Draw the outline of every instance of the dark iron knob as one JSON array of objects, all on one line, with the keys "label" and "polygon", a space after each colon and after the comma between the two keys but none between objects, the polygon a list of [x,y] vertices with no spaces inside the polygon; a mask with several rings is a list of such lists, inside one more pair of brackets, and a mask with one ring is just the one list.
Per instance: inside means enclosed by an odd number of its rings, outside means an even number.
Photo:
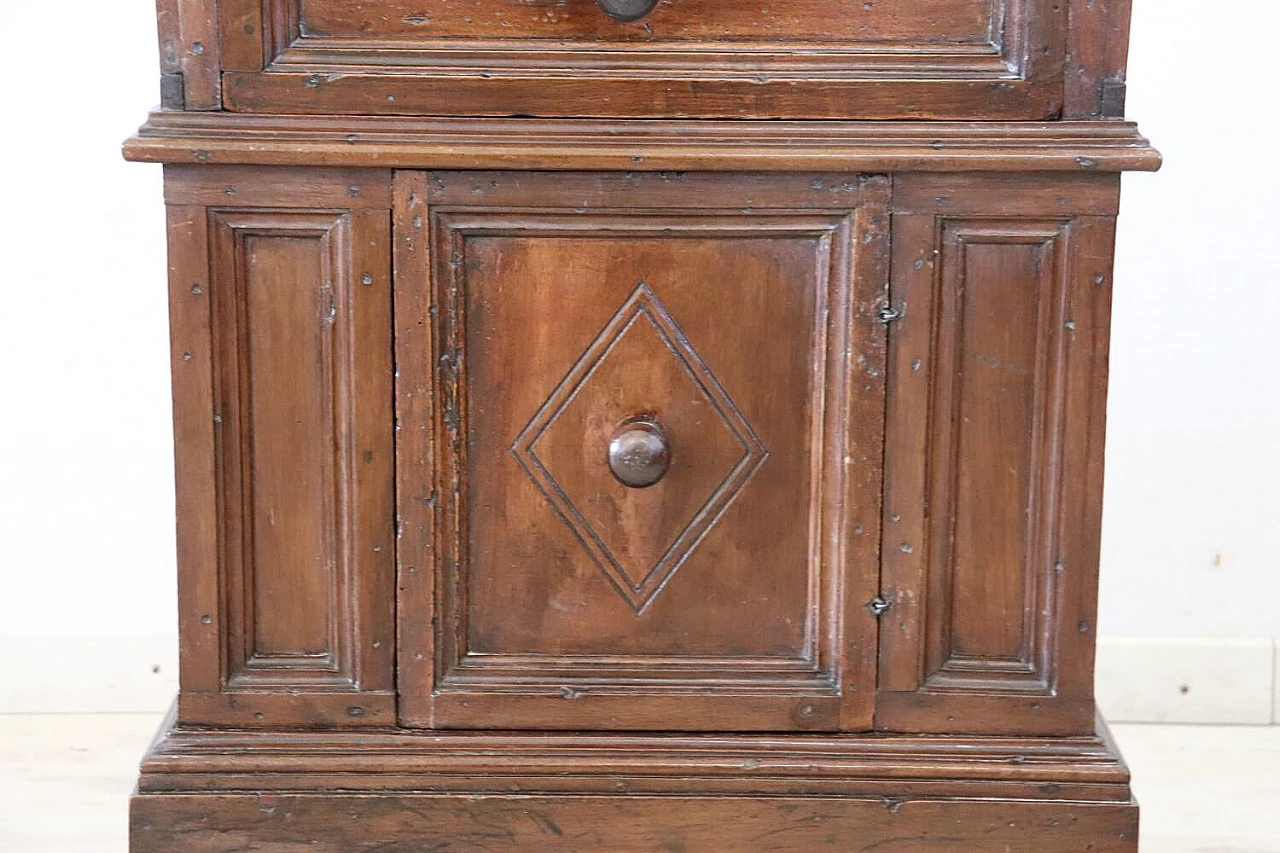
[{"label": "dark iron knob", "polygon": [[657,423],[651,420],[640,419],[624,422],[614,434],[609,443],[608,458],[611,471],[620,482],[631,488],[646,488],[659,482],[667,471],[670,463],[670,449],[665,433]]},{"label": "dark iron knob", "polygon": [[625,22],[637,20],[649,14],[660,0],[597,0],[598,4],[605,13],[616,20]]}]

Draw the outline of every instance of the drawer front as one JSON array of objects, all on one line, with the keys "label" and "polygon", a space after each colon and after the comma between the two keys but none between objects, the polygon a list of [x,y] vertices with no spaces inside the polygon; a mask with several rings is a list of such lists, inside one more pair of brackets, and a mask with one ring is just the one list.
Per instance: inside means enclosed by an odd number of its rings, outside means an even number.
[{"label": "drawer front", "polygon": [[788,3],[663,0],[637,20],[620,21],[601,8],[614,3],[645,8],[644,0],[475,0],[370,0],[358,4],[335,0],[225,0],[219,5],[224,104],[237,112],[638,117],[1048,119],[1062,109],[1068,4],[1049,0],[917,0],[886,2],[796,0]]},{"label": "drawer front", "polygon": [[407,725],[449,728],[834,730],[869,727],[874,684],[875,619],[862,608],[876,593],[883,329],[873,321],[884,241],[862,239],[884,223],[885,182],[809,176],[780,178],[452,173],[401,175],[397,214],[401,514],[400,715]]},{"label": "drawer front", "polygon": [[989,0],[942,0],[869,4],[847,0],[793,0],[783,4],[755,0],[727,3],[717,0],[666,0],[635,21],[619,21],[608,13],[609,0],[542,0],[538,2],[512,2],[508,0],[432,0],[376,0],[355,5],[345,0],[309,0],[298,9],[299,22],[306,32],[333,37],[382,37],[413,42],[445,38],[479,42],[510,39],[557,40],[627,44],[692,44],[700,42],[867,44],[890,41],[945,44],[986,43],[992,28],[995,5]]}]

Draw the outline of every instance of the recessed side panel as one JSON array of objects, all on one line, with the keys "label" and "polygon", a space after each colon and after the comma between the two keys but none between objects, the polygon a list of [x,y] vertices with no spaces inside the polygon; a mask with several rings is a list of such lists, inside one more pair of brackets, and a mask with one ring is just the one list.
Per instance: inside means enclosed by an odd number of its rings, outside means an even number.
[{"label": "recessed side panel", "polygon": [[[1092,688],[1075,666],[1092,655],[1092,611],[1083,619],[1081,591],[1094,587],[1098,555],[1079,550],[1097,528],[1096,510],[1082,509],[1078,491],[1093,473],[1098,392],[1078,390],[1100,380],[1099,341],[1106,338],[1106,318],[1095,307],[1110,274],[1097,218],[1070,209],[1090,210],[1090,199],[1066,187],[1042,186],[1024,190],[989,179],[985,194],[1007,199],[984,216],[984,190],[974,178],[962,198],[943,179],[929,199],[912,193],[913,180],[906,182],[895,221],[894,295],[904,315],[891,332],[891,381],[895,390],[888,423],[885,591],[891,606],[885,616],[878,724],[884,729],[1061,733],[1092,729]],[[916,202],[955,210],[951,215],[914,210]]]},{"label": "recessed side panel", "polygon": [[[208,351],[197,342],[183,346],[176,369],[198,359],[211,361],[208,417],[212,426],[211,471],[198,471],[180,461],[179,478],[210,477],[215,510],[213,549],[196,557],[192,539],[182,541],[184,586],[193,574],[214,574],[217,600],[198,615],[193,632],[217,637],[216,660],[185,661],[180,712],[184,722],[273,725],[386,724],[390,716],[391,577],[394,540],[391,491],[388,217],[385,210],[257,207],[252,193],[271,193],[259,183],[291,176],[269,169],[257,178],[243,169],[200,177],[224,177],[222,198],[235,199],[245,187],[244,206],[183,206],[207,231],[207,275],[188,276],[174,296],[192,310],[207,309]],[[201,178],[170,174],[170,199],[208,200]],[[179,386],[179,407],[195,388]],[[190,454],[195,442],[185,442],[180,452]]]},{"label": "recessed side panel", "polygon": [[930,575],[926,667],[929,687],[964,689],[984,685],[1043,694],[1050,690],[1045,637],[1054,611],[1048,581],[1055,551],[1053,515],[1060,487],[1063,342],[1067,221],[961,219],[942,222],[939,289],[934,330],[933,391],[929,457],[933,464],[927,499],[931,514],[926,549]]},{"label": "recessed side panel", "polygon": [[347,626],[341,624],[349,568],[340,544],[345,507],[337,483],[349,464],[337,439],[343,399],[351,391],[337,383],[349,354],[336,330],[336,303],[344,294],[334,289],[330,273],[350,237],[349,216],[212,211],[215,265],[225,273],[215,293],[215,335],[219,352],[217,387],[221,422],[220,461],[229,634],[239,639],[229,649],[227,681],[240,686],[278,686],[299,679],[350,686],[353,680]]}]

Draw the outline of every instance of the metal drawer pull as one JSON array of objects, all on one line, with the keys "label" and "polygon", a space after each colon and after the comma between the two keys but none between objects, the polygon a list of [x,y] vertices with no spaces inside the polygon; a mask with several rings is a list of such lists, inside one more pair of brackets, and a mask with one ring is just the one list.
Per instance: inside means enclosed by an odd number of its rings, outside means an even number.
[{"label": "metal drawer pull", "polygon": [[597,0],[598,4],[607,15],[616,20],[625,22],[637,20],[649,14],[660,0]]},{"label": "metal drawer pull", "polygon": [[615,477],[627,487],[639,489],[654,485],[665,476],[670,463],[670,448],[664,431],[655,421],[648,419],[634,419],[623,423],[614,434],[609,443],[608,460],[610,468]]}]

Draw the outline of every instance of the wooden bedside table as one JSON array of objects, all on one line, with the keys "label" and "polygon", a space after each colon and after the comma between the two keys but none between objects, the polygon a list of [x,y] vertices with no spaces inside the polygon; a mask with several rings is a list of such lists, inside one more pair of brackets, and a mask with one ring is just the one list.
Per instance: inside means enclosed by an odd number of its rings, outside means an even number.
[{"label": "wooden bedside table", "polygon": [[176,712],[146,757],[132,807],[133,853],[261,851],[1000,851],[1133,853],[1138,817],[1124,764],[1095,714],[1092,688],[1112,249],[1121,171],[1157,169],[1160,157],[1122,116],[1129,4],[1096,0],[876,0],[872,2],[653,0],[159,0],[164,105],[124,147],[127,158],[166,164],[177,467],[182,674]]}]

